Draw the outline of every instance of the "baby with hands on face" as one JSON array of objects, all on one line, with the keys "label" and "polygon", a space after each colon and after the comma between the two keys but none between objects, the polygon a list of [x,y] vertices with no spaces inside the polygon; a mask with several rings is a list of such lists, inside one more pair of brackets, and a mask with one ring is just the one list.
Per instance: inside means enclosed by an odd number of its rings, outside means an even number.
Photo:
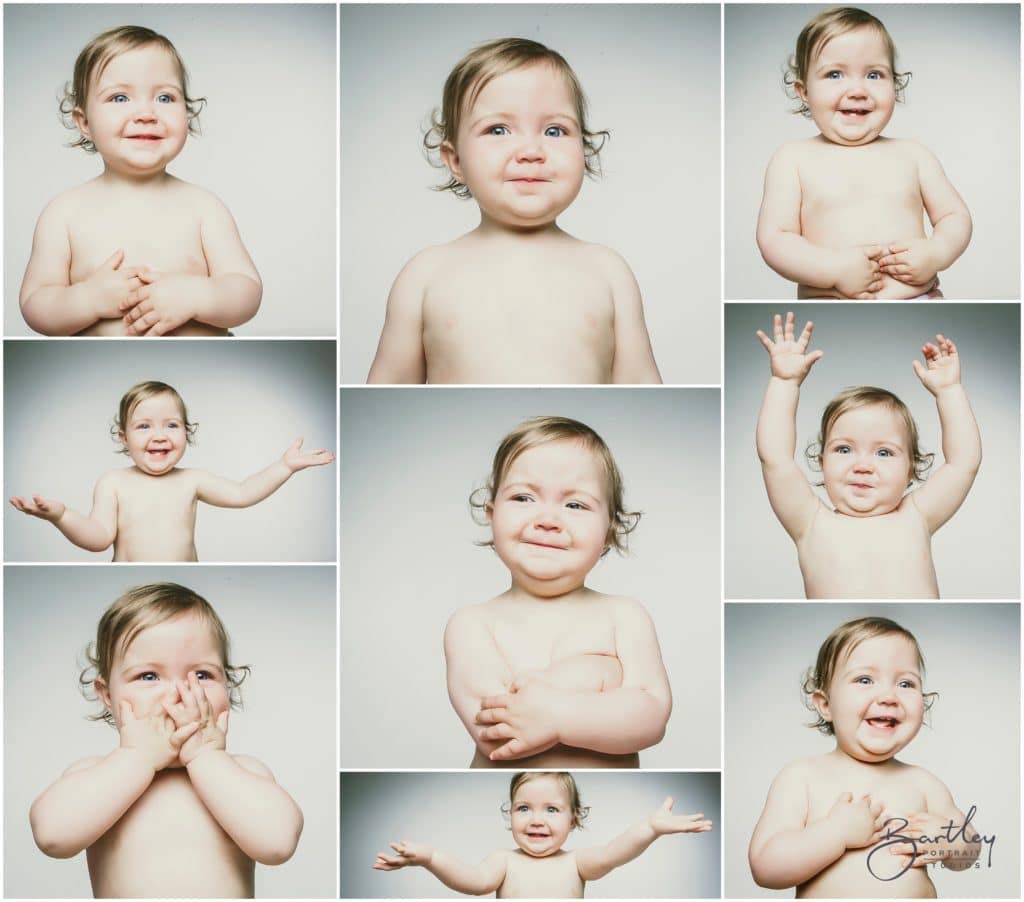
[{"label": "baby with hands on face", "polygon": [[673,701],[654,626],[647,611],[637,600],[598,593],[584,586],[586,577],[611,547],[621,551],[640,514],[624,509],[622,477],[606,444],[592,428],[569,418],[549,416],[527,420],[508,433],[498,447],[486,486],[473,494],[471,503],[491,527],[491,546],[510,573],[511,588],[489,601],[461,608],[450,618],[444,637],[450,702],[475,743],[472,767],[639,767],[638,752],[662,740]]},{"label": "baby with hands on face", "polygon": [[29,498],[17,496],[10,499],[15,509],[50,522],[76,546],[99,553],[114,545],[114,561],[144,562],[165,561],[196,561],[195,528],[197,501],[228,509],[249,507],[272,495],[297,471],[331,463],[335,457],[326,449],[302,452],[302,438],[296,440],[278,461],[239,483],[203,470],[177,468],[197,426],[189,421],[184,401],[173,387],[157,380],[134,385],[121,399],[113,431],[133,466],[112,470],[100,477],[94,489],[93,506],[88,516],[75,512],[60,502],[34,495]]},{"label": "baby with hands on face", "polygon": [[70,858],[85,849],[94,897],[192,897],[251,898],[254,894],[254,863],[280,864],[292,857],[303,826],[302,812],[258,759],[226,753],[229,707],[239,704],[238,687],[249,669],[230,665],[228,635],[216,612],[201,596],[177,584],[165,583],[132,587],[106,610],[99,623],[95,643],[87,651],[89,666],[81,676],[83,686],[92,686],[104,709],[91,719],[103,719],[118,729],[119,747],[105,756],[85,758],[71,765],[31,806],[30,821],[36,843],[49,857]]},{"label": "baby with hands on face", "polygon": [[389,295],[382,334],[368,378],[370,383],[661,383],[645,322],[639,287],[627,263],[613,250],[577,239],[561,229],[555,220],[575,201],[585,176],[599,173],[599,152],[608,133],[588,129],[586,100],[576,74],[560,54],[536,42],[516,37],[486,42],[468,53],[452,70],[445,84],[440,119],[435,112],[424,143],[429,153],[437,151],[450,179],[440,188],[477,202],[481,224],[460,239],[419,252],[399,273]]},{"label": "baby with hands on face", "polygon": [[833,752],[790,763],[775,777],[749,846],[749,862],[756,883],[772,890],[796,887],[797,898],[859,897],[928,898],[937,896],[926,867],[940,862],[950,870],[970,869],[981,853],[982,837],[958,809],[944,783],[925,769],[898,761],[895,757],[915,738],[935,694],[923,692],[924,660],[914,635],[885,617],[866,617],[837,627],[820,647],[815,666],[807,674],[803,688],[810,708],[818,715],[813,727],[837,741]]},{"label": "baby with hands on face", "polygon": [[[935,397],[942,435],[943,464],[924,481],[933,456],[921,453],[916,425],[904,402],[887,390],[864,385],[844,390],[825,407],[817,442],[806,452],[810,462],[820,470],[831,507],[818,497],[794,459],[796,443],[796,414],[801,384],[824,351],[807,352],[814,325],[808,321],[799,337],[795,333],[793,312],[774,318],[773,339],[760,330],[756,334],[769,355],[771,375],[757,422],[757,448],[770,505],[796,546],[807,598],[939,598],[939,593],[931,551],[931,535],[953,516],[967,497],[981,463],[981,443],[977,425],[961,381],[959,353],[953,341],[941,335],[921,348],[926,363],[915,360],[912,367],[923,386]],[[921,487],[907,491],[916,480]]]},{"label": "baby with hands on face", "polygon": [[[757,228],[757,242],[767,264],[784,278],[798,283],[798,298],[914,299],[940,296],[937,274],[950,266],[966,249],[973,229],[969,211],[933,154],[916,141],[882,137],[910,76],[897,71],[894,42],[882,22],[863,9],[832,8],[815,16],[801,32],[785,78],[801,103],[796,112],[812,118],[820,133],[816,137],[786,144],[776,151],[767,169]],[[927,214],[932,232],[926,236],[923,221]]]},{"label": "baby with hands on face", "polygon": [[563,772],[528,772],[516,774],[511,780],[509,800],[503,808],[510,820],[510,826],[517,849],[495,851],[477,866],[467,865],[452,856],[429,845],[405,840],[390,845],[394,855],[379,854],[373,867],[380,870],[394,870],[409,866],[423,866],[448,887],[463,894],[480,895],[495,893],[497,898],[583,898],[586,882],[596,880],[641,855],[660,835],[709,832],[714,825],[701,814],[672,815],[673,800],[669,798],[652,814],[606,844],[567,852],[562,848],[573,829],[581,828],[590,808],[584,807],[573,775]]},{"label": "baby with hands on face", "polygon": [[186,68],[171,41],[142,26],[120,26],[94,37],[80,53],[60,107],[66,125],[80,133],[73,145],[102,156],[103,174],[54,198],[40,214],[20,294],[21,312],[31,329],[49,335],[226,335],[229,328],[247,322],[258,312],[263,286],[228,210],[213,194],[170,175],[165,168],[179,155],[189,134],[197,132],[197,117],[206,99],[189,97]]}]

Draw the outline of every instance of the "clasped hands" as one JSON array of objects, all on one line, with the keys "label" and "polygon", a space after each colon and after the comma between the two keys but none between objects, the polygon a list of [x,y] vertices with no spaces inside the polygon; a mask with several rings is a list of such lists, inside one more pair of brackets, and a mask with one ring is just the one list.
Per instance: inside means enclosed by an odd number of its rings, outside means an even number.
[{"label": "clasped hands", "polygon": [[884,284],[882,277],[887,276],[923,291],[931,289],[939,269],[939,261],[935,260],[934,246],[929,238],[916,238],[883,245],[862,245],[843,252],[843,261],[835,287],[846,297],[872,300]]},{"label": "clasped hands", "polygon": [[491,761],[511,760],[545,752],[560,742],[558,729],[561,719],[559,714],[571,693],[558,689],[531,673],[515,678],[506,694],[483,697],[475,722],[486,726],[480,733],[480,739],[504,743],[488,754]]}]

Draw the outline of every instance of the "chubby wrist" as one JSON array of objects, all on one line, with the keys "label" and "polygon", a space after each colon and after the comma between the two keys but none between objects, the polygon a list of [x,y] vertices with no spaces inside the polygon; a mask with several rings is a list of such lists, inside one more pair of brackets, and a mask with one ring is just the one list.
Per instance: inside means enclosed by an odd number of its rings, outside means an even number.
[{"label": "chubby wrist", "polygon": [[139,767],[150,772],[151,777],[156,775],[160,768],[158,764],[151,759],[143,750],[133,746],[120,745],[111,756],[116,760],[124,762],[126,766]]},{"label": "chubby wrist", "polygon": [[200,748],[192,758],[187,763],[183,762],[186,769],[190,776],[197,767],[204,767],[205,765],[197,763],[205,759],[209,762],[213,762],[218,754],[229,757],[225,749],[212,746],[205,746]]}]

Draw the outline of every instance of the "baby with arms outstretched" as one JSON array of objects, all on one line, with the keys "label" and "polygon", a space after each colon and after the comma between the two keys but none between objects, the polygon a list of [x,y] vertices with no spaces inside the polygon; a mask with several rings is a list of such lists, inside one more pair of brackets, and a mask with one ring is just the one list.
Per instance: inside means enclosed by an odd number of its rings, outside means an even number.
[{"label": "baby with arms outstretched", "polygon": [[[942,434],[943,464],[924,482],[933,455],[920,452],[916,423],[904,403],[889,391],[864,385],[844,390],[824,408],[817,443],[808,450],[808,459],[820,470],[831,507],[818,497],[795,461],[797,406],[802,382],[824,352],[807,352],[813,326],[809,321],[797,338],[792,312],[784,320],[776,314],[772,339],[759,330],[757,335],[769,355],[771,375],[757,423],[757,450],[770,503],[779,521],[796,544],[807,598],[939,598],[939,593],[931,551],[931,535],[960,508],[973,483],[981,461],[981,444],[977,425],[960,378],[960,359],[954,342],[940,335],[923,347],[925,366],[915,360],[912,367],[924,387],[935,397]],[[923,484],[908,492],[915,480]]]},{"label": "baby with arms outstretched", "polygon": [[[820,135],[787,144],[777,150],[768,166],[757,228],[757,243],[766,262],[783,277],[798,283],[799,298],[911,299],[940,296],[937,274],[950,266],[966,249],[973,229],[968,209],[931,151],[914,141],[882,137],[910,75],[897,72],[895,46],[885,26],[871,13],[849,7],[830,9],[815,16],[801,32],[785,78],[801,103],[796,111],[813,119]],[[926,214],[933,229],[926,236],[923,220]]]},{"label": "baby with arms outstretched", "polygon": [[441,115],[423,141],[451,176],[441,189],[475,201],[480,211],[480,225],[457,240],[421,251],[399,272],[388,299],[385,322],[368,381],[384,383],[661,383],[645,323],[639,287],[628,265],[615,251],[569,236],[555,221],[577,197],[585,175],[599,173],[598,155],[607,133],[588,130],[586,101],[576,74],[560,54],[530,39],[508,38],[488,42],[472,50],[455,66],[445,83]]},{"label": "baby with arms outstretched", "polygon": [[749,862],[755,882],[770,889],[796,888],[797,898],[933,898],[937,894],[926,867],[941,862],[946,869],[968,870],[979,857],[984,839],[956,806],[944,783],[922,768],[900,762],[894,757],[916,737],[935,694],[923,692],[924,660],[915,637],[893,621],[875,616],[844,623],[825,640],[804,683],[804,692],[818,720],[812,726],[836,740],[834,751],[788,764],[775,778],[749,845]]},{"label": "baby with arms outstretched", "polygon": [[171,176],[165,168],[179,155],[189,134],[197,131],[197,117],[206,99],[189,97],[187,70],[169,39],[141,26],[121,26],[94,37],[80,52],[60,107],[66,124],[80,135],[72,145],[100,155],[105,169],[101,175],[52,199],[39,217],[20,294],[21,311],[30,328],[47,335],[221,335],[254,317],[262,296],[262,284],[226,206],[209,192]]},{"label": "baby with arms outstretched", "polygon": [[520,424],[501,441],[487,485],[470,500],[491,526],[491,546],[510,573],[511,587],[493,600],[459,609],[450,619],[444,636],[450,701],[476,745],[471,767],[517,766],[638,767],[638,752],[661,741],[671,709],[671,693],[653,623],[643,606],[632,599],[601,594],[583,585],[588,574],[612,547],[621,551],[640,514],[625,511],[622,478],[605,442],[584,423],[560,417],[537,417]]},{"label": "baby with arms outstretched", "polygon": [[641,855],[659,836],[677,833],[699,833],[711,831],[713,824],[702,815],[672,815],[673,800],[668,797],[656,811],[607,844],[567,852],[562,848],[572,830],[582,827],[590,808],[583,807],[574,777],[566,772],[517,773],[511,781],[509,801],[502,809],[508,813],[516,849],[495,851],[477,866],[466,865],[451,856],[428,845],[407,840],[390,844],[394,855],[379,854],[373,867],[380,870],[393,870],[412,865],[423,866],[448,887],[464,894],[481,895],[495,893],[497,898],[583,898],[586,882],[598,879]]},{"label": "baby with arms outstretched", "polygon": [[225,508],[245,508],[262,501],[280,488],[296,471],[333,462],[333,454],[323,449],[303,453],[301,439],[296,440],[278,461],[239,483],[202,470],[177,468],[197,426],[189,421],[184,402],[176,390],[163,382],[149,381],[132,386],[120,401],[114,432],[133,465],[105,473],[95,485],[92,510],[87,517],[66,507],[62,502],[34,496],[11,498],[11,505],[25,513],[51,522],[76,546],[99,553],[114,545],[114,561],[144,562],[167,561],[196,561],[195,528],[197,501]]},{"label": "baby with arms outstretched", "polygon": [[29,813],[37,846],[50,857],[69,859],[85,849],[93,893],[96,898],[251,898],[254,894],[254,862],[279,865],[293,855],[304,823],[301,811],[260,760],[225,752],[229,708],[239,705],[238,686],[249,669],[229,663],[229,641],[223,623],[207,601],[180,585],[164,583],[133,587],[114,602],[100,618],[95,643],[87,651],[89,666],[81,676],[83,686],[92,686],[104,709],[92,719],[102,719],[118,730],[118,747],[107,755],[78,760],[35,800]]}]

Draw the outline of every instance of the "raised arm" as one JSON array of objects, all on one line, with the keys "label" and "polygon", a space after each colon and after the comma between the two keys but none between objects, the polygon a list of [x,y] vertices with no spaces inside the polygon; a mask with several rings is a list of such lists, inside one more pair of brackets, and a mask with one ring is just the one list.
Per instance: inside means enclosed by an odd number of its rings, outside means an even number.
[{"label": "raised arm", "polygon": [[485,895],[497,891],[505,880],[507,869],[507,853],[503,851],[493,853],[477,866],[464,864],[453,857],[426,844],[404,840],[398,843],[388,843],[395,854],[391,856],[379,852],[372,868],[380,870],[395,870],[409,866],[420,866],[429,871],[446,886],[458,892],[471,895]]},{"label": "raised arm", "polygon": [[766,171],[763,198],[759,214],[756,233],[758,246],[766,263],[781,276],[791,281],[824,289],[836,289],[843,297],[869,299],[884,286],[880,276],[878,259],[884,251],[880,246],[864,246],[838,250],[814,245],[801,234],[801,191],[797,148],[793,145],[785,145],[775,153]]},{"label": "raised arm", "polygon": [[630,268],[620,256],[606,249],[602,249],[605,253],[614,306],[614,354],[612,366],[611,381],[616,384],[661,384],[662,380],[655,360],[644,316],[643,305],[639,287]]},{"label": "raised arm", "polygon": [[85,516],[68,508],[60,501],[46,499],[34,494],[30,499],[18,496],[10,498],[11,505],[24,513],[50,522],[75,545],[89,551],[96,552],[104,551],[112,545],[116,537],[117,511],[117,500],[114,488],[114,474],[109,473],[99,479],[94,489],[93,505],[89,515]]},{"label": "raised arm", "polygon": [[710,820],[705,820],[702,813],[691,815],[672,815],[673,799],[668,797],[657,811],[605,845],[578,850],[576,854],[577,866],[580,877],[585,881],[600,879],[616,868],[638,857],[661,835],[678,833],[698,833],[711,831],[713,825]]},{"label": "raised arm", "polygon": [[415,255],[396,277],[387,301],[386,315],[376,354],[367,378],[367,383],[400,384],[422,384],[427,378],[426,361],[423,340],[423,323],[422,308],[427,275],[433,267],[431,249]]},{"label": "raised arm", "polygon": [[926,389],[935,397],[940,422],[944,463],[910,496],[924,518],[932,534],[953,516],[967,496],[980,466],[982,454],[980,433],[960,377],[960,360],[955,344],[944,336],[936,335],[936,344],[926,343],[922,349],[926,365],[913,361],[914,371]]},{"label": "raised arm", "polygon": [[759,329],[757,336],[770,358],[771,374],[759,414],[756,432],[756,443],[764,480],[772,509],[789,535],[797,542],[803,537],[820,502],[794,459],[796,444],[796,416],[801,384],[813,366],[824,354],[819,349],[808,354],[807,349],[813,330],[813,323],[807,322],[799,338],[795,338],[794,313],[788,312],[784,324],[780,315],[774,317],[773,340]]},{"label": "raised arm", "polygon": [[294,473],[309,467],[326,465],[334,460],[333,454],[324,448],[309,452],[302,452],[303,438],[295,440],[280,459],[264,469],[240,482],[236,482],[204,471],[195,471],[198,478],[197,495],[199,500],[217,507],[242,508],[251,506],[267,498],[283,485]]}]

